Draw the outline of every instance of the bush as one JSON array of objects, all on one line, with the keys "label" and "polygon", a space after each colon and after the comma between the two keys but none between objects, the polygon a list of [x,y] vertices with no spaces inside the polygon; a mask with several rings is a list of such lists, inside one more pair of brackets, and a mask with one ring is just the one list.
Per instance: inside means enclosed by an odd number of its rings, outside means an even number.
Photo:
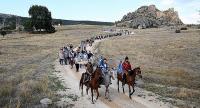
[{"label": "bush", "polygon": [[187,27],[182,27],[181,30],[187,30]]},{"label": "bush", "polygon": [[53,26],[51,27],[46,31],[49,33],[55,33],[56,31],[54,27]]},{"label": "bush", "polygon": [[0,33],[3,37],[7,34],[6,31],[0,31]]},{"label": "bush", "polygon": [[177,30],[179,29],[175,30],[175,33],[181,33],[181,30]]}]

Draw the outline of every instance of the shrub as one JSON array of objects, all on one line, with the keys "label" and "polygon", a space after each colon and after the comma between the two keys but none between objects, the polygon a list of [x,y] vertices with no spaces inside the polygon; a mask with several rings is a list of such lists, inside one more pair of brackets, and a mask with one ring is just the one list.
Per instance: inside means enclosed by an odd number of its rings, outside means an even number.
[{"label": "shrub", "polygon": [[7,34],[6,31],[0,31],[0,33],[3,37]]},{"label": "shrub", "polygon": [[175,33],[181,33],[181,30],[177,30],[179,29],[175,30]]}]

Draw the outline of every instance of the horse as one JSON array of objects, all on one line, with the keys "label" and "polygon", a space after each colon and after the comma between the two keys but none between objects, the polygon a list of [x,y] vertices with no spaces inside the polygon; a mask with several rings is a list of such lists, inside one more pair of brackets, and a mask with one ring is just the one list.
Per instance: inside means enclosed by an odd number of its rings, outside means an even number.
[{"label": "horse", "polygon": [[106,91],[105,90],[105,94],[106,100],[107,98],[110,102],[111,101],[109,93],[109,85],[111,84],[110,80],[111,82],[111,76],[114,80],[114,76],[113,78],[110,72],[106,72],[108,73],[105,73],[103,80],[103,84],[101,85],[105,85]]},{"label": "horse", "polygon": [[[85,63],[86,71],[84,74],[83,72],[79,83],[79,90],[81,87],[82,91],[81,93],[83,97],[83,85],[87,86],[86,87],[86,92],[88,96],[89,84],[90,77],[89,79],[90,75],[89,77],[88,72],[90,74],[94,73],[93,72],[93,64],[90,62],[89,61],[86,65]],[[86,73],[87,71],[88,73]]]},{"label": "horse", "polygon": [[[132,70],[130,72],[129,71],[127,76],[126,74],[126,80],[128,80],[124,83],[128,85],[129,89],[129,98],[132,99],[131,96],[135,91],[134,88],[136,75],[137,75],[141,78],[142,78],[141,71],[140,67],[136,67],[136,68]],[[119,93],[119,81],[121,81],[123,85],[123,83],[122,74],[117,74],[117,78],[118,90]],[[124,91],[124,87],[122,84],[123,92],[124,94],[125,92]],[[133,90],[131,93],[131,86]]]},{"label": "horse", "polygon": [[94,104],[93,97],[94,93],[93,95],[94,89],[96,91],[97,95],[96,100],[97,100],[99,96],[99,92],[98,90],[100,83],[99,85],[99,80],[102,75],[101,70],[102,69],[97,66],[96,70],[95,70],[93,74],[92,72],[92,77],[90,81],[89,80],[89,85],[91,89],[92,101],[93,105]]}]

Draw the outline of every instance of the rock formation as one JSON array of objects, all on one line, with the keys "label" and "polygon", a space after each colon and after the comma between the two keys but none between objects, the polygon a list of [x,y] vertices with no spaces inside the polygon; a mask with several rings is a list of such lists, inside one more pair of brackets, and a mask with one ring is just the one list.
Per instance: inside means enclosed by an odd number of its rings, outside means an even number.
[{"label": "rock formation", "polygon": [[155,5],[151,5],[149,6],[143,6],[139,8],[134,12],[131,12],[124,16],[123,17],[121,20],[121,21],[116,22],[116,25],[120,27],[138,28],[149,28],[165,26],[171,26],[182,25],[183,23],[180,19],[177,11],[174,11],[174,8],[171,8],[165,11],[161,11],[157,9]]}]

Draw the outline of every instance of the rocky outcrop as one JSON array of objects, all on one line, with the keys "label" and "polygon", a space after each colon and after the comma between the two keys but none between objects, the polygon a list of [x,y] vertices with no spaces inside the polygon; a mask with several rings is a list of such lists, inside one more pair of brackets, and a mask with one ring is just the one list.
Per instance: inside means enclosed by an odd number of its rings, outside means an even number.
[{"label": "rocky outcrop", "polygon": [[150,28],[154,27],[169,26],[182,25],[183,23],[180,19],[178,15],[178,12],[171,8],[165,11],[161,11],[157,9],[155,5],[152,5],[148,6],[143,6],[139,8],[134,12],[131,12],[124,16],[123,17],[121,20],[121,21],[116,22],[116,25],[121,27],[138,28]]}]

